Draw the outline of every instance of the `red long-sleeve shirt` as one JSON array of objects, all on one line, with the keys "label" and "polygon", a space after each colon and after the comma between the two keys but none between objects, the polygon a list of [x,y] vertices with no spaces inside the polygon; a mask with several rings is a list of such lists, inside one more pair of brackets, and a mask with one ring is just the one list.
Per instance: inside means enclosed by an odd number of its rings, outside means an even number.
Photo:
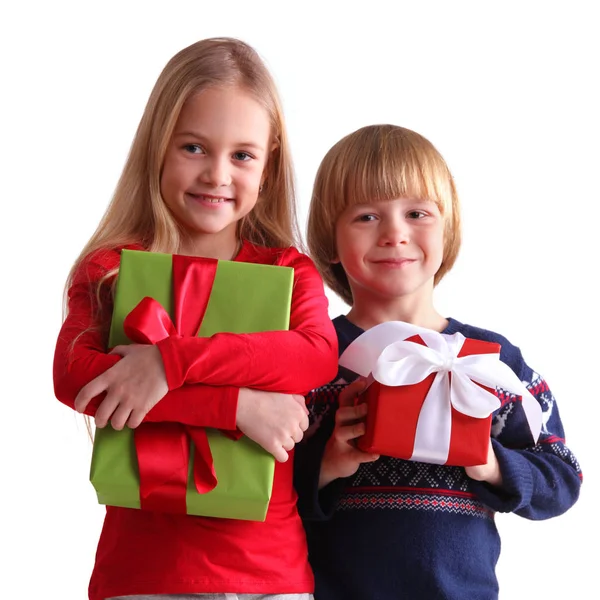
[{"label": "red long-sleeve shirt", "polygon": [[[296,496],[292,483],[292,454],[286,463],[276,463],[272,496],[265,522],[256,522],[161,513],[108,506],[89,589],[89,600],[102,600],[107,597],[136,594],[174,594],[220,592],[257,593],[300,593],[313,591],[313,579],[307,560],[305,536],[296,508]],[[173,338],[159,343],[170,391],[147,415],[147,421],[176,421],[188,424],[235,430],[238,388],[245,387],[288,393],[303,393],[332,379],[337,371],[337,340],[328,313],[322,282],[311,260],[294,249],[268,249],[245,242],[235,261],[294,267],[294,282],[289,331],[264,332],[245,335],[217,334],[209,338]],[[97,307],[96,292],[98,283],[107,272],[119,266],[119,250],[97,251],[85,260],[76,273],[68,295],[68,315],[59,333],[54,362],[54,385],[57,398],[72,408],[77,394],[81,387],[115,364],[121,357],[106,354],[106,330],[94,328]],[[111,281],[101,288],[102,311],[100,320],[108,324],[112,309]],[[101,398],[90,403],[86,412],[93,416]]]}]

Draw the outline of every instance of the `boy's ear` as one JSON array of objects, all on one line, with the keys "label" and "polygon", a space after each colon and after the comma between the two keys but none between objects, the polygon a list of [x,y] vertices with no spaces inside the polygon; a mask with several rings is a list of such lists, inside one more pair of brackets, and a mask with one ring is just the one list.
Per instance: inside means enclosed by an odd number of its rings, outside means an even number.
[{"label": "boy's ear", "polygon": [[335,257],[331,259],[330,263],[333,264],[340,264],[340,260],[339,259],[336,255]]}]

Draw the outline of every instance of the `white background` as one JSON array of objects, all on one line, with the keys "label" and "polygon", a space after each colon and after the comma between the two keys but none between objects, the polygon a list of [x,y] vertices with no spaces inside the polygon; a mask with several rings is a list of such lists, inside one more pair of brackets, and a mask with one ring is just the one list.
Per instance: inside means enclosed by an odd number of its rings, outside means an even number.
[{"label": "white background", "polygon": [[[103,515],[87,477],[91,448],[82,419],[54,399],[51,374],[54,345],[61,322],[61,289],[72,262],[93,231],[111,196],[151,87],[165,63],[179,49],[205,36],[237,36],[254,45],[272,70],[281,91],[294,154],[303,224],[316,168],[327,149],[342,136],[365,124],[390,121],[416,130],[428,137],[445,156],[456,178],[464,213],[464,243],[458,262],[437,290],[437,304],[443,314],[500,332],[523,349],[526,360],[546,377],[558,401],[569,444],[583,465],[584,481],[580,502],[567,514],[546,522],[529,522],[512,514],[497,516],[504,547],[498,568],[502,600],[518,600],[551,595],[558,598],[583,599],[597,597],[598,459],[592,445],[598,431],[598,342],[597,305],[600,130],[598,82],[599,36],[591,2],[345,2],[168,2],[29,2],[21,0],[0,13],[0,94],[2,305],[3,321],[0,548],[3,557],[0,597],[84,599]],[[347,309],[331,297],[331,317]]]}]

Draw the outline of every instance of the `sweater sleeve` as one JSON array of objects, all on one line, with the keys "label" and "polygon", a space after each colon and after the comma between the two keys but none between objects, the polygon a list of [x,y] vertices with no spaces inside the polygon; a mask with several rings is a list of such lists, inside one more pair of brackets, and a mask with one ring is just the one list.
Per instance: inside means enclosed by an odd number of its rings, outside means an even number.
[{"label": "sweater sleeve", "polygon": [[517,357],[510,365],[541,405],[543,413],[543,426],[541,435],[537,443],[533,446],[519,398],[499,390],[503,404],[494,418],[492,426],[492,444],[500,465],[503,482],[501,488],[495,488],[485,483],[472,481],[472,488],[481,500],[498,512],[513,512],[528,519],[541,520],[560,515],[570,508],[578,499],[582,480],[582,473],[577,460],[565,443],[565,436],[555,399],[544,379],[526,365],[519,350],[513,347]]},{"label": "sweater sleeve", "polygon": [[310,393],[306,398],[309,411],[310,424],[301,442],[296,445],[294,461],[294,483],[298,497],[298,511],[303,520],[319,521],[331,518],[335,510],[338,500],[341,496],[350,478],[337,478],[321,489],[318,487],[321,465],[326,445],[333,432],[335,424],[335,414],[338,404],[337,398],[345,385],[329,384]]},{"label": "sweater sleeve", "polygon": [[190,337],[168,337],[157,344],[163,358],[169,389],[176,389],[184,383],[202,383],[212,385],[230,385],[278,392],[303,394],[331,380],[335,375],[337,368],[337,340],[334,328],[328,315],[328,303],[321,278],[311,260],[291,247],[282,253],[277,264],[294,268],[294,280],[289,331],[276,331],[247,334],[218,333],[208,338]]},{"label": "sweater sleeve", "polygon": [[[99,251],[84,260],[75,274],[72,285],[68,291],[68,311],[59,333],[54,356],[53,375],[55,395],[62,402],[73,409],[78,390],[117,363],[122,357],[106,353],[106,332],[112,310],[111,281],[105,281],[99,289],[98,284],[112,270],[118,266],[120,253],[116,250],[108,251]],[[206,426],[235,431],[236,424],[237,401],[239,388],[228,386],[189,385],[169,392],[147,415],[145,421],[175,421],[190,425]],[[93,416],[105,395],[101,395],[92,400],[85,411],[88,415]]]}]

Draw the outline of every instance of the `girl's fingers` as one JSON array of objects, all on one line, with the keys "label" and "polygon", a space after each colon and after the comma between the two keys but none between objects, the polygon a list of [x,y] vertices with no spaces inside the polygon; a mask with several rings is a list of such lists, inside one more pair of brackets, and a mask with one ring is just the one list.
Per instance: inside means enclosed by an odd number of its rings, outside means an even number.
[{"label": "girl's fingers", "polygon": [[291,436],[284,440],[284,441],[282,445],[283,449],[287,451],[287,452],[291,451],[294,447],[296,443],[294,439]]},{"label": "girl's fingers", "polygon": [[108,354],[115,354],[123,357],[130,353],[134,351],[138,344],[132,344],[128,345],[119,345],[114,347]]},{"label": "girl's fingers", "polygon": [[97,410],[95,415],[95,419],[96,427],[101,428],[105,427],[110,420],[114,412],[119,405],[118,401],[114,399],[111,395],[107,395],[107,396],[101,403]]},{"label": "girl's fingers", "polygon": [[288,454],[283,447],[278,448],[280,449],[275,449],[272,453],[275,459],[279,462],[285,462],[288,460],[289,456]]},{"label": "girl's fingers", "polygon": [[300,405],[303,409],[306,415],[310,414],[306,405],[306,401],[304,397],[300,395],[294,394],[293,397]]},{"label": "girl's fingers", "polygon": [[126,424],[130,429],[134,429],[138,427],[142,423],[144,418],[146,415],[142,411],[136,410],[132,410]]},{"label": "girl's fingers", "polygon": [[110,418],[110,422],[113,429],[118,430],[122,430],[125,426],[130,418],[131,414],[131,409],[126,407],[121,403],[116,408],[112,414]]},{"label": "girl's fingers", "polygon": [[293,436],[294,442],[298,443],[303,439],[305,430],[300,427],[299,427]]},{"label": "girl's fingers", "polygon": [[305,415],[303,419],[301,421],[299,425],[300,428],[303,432],[307,430],[309,426],[309,419],[307,415]]},{"label": "girl's fingers", "polygon": [[100,375],[83,387],[76,396],[74,403],[74,407],[77,412],[83,413],[91,400],[103,392],[109,387],[105,381],[104,375]]}]

